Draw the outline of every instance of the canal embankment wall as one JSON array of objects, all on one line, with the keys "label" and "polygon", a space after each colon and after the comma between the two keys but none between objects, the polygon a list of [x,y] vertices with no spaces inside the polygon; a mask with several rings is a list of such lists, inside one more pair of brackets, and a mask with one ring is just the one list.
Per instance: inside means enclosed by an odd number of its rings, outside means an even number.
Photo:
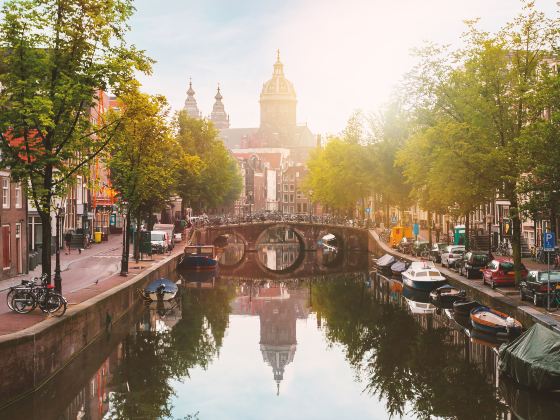
[{"label": "canal embankment wall", "polygon": [[59,318],[51,317],[33,326],[18,332],[0,336],[0,370],[2,374],[2,383],[0,387],[0,406],[7,405],[14,399],[36,390],[74,359],[83,350],[103,334],[111,331],[112,325],[128,313],[142,299],[138,291],[146,286],[149,282],[158,278],[168,276],[175,271],[181,253],[168,257],[147,268],[129,280],[81,303],[69,307],[65,315]]},{"label": "canal embankment wall", "polygon": [[[484,305],[495,308],[509,314],[520,321],[527,329],[536,322],[560,333],[560,321],[553,316],[547,314],[540,311],[534,307],[527,305],[518,299],[519,293],[515,293],[516,298],[512,297],[483,285],[481,281],[473,280],[468,280],[457,273],[442,267],[437,267],[440,271],[447,279],[450,284],[456,287],[466,290],[469,297],[478,301]],[[399,252],[389,246],[379,238],[377,232],[373,230],[369,230],[368,245],[368,252],[377,256],[381,256],[388,253],[400,259],[410,261],[419,261],[421,260]]]}]

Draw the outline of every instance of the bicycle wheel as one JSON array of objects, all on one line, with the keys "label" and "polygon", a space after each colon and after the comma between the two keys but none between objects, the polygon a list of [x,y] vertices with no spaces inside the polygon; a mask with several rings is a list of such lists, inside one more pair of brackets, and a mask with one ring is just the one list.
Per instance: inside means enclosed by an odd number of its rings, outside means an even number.
[{"label": "bicycle wheel", "polygon": [[67,304],[64,298],[59,294],[55,292],[50,292],[44,299],[41,303],[41,309],[45,312],[57,316],[61,316],[65,313]]},{"label": "bicycle wheel", "polygon": [[30,291],[26,290],[18,290],[16,289],[12,295],[11,301],[8,305],[12,310],[18,313],[28,313],[35,309],[36,305],[35,297]]}]

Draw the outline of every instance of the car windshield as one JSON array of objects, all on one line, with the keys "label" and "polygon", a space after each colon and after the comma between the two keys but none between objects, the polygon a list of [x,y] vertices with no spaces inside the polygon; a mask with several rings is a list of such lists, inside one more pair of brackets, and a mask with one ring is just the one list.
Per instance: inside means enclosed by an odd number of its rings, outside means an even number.
[{"label": "car windshield", "polygon": [[[554,272],[550,272],[550,281],[553,282],[560,282],[560,272],[556,271],[552,271]],[[543,273],[539,273],[539,281],[543,282],[547,282],[548,281],[549,273],[547,272],[541,272]]]},{"label": "car windshield", "polygon": [[160,233],[154,233],[152,232],[151,236],[151,240],[154,241],[163,241],[164,239],[164,234]]}]

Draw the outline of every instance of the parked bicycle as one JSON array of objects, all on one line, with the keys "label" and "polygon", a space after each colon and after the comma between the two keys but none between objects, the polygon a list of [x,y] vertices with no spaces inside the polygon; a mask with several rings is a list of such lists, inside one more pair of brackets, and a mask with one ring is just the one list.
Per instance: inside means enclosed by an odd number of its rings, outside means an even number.
[{"label": "parked bicycle", "polygon": [[7,295],[7,304],[10,310],[19,313],[28,313],[32,311],[38,306],[44,312],[56,316],[62,316],[66,312],[67,306],[67,300],[59,293],[53,290],[54,286],[47,283],[47,276],[43,275],[39,278],[35,278],[32,280],[23,280],[21,285],[11,287]]}]

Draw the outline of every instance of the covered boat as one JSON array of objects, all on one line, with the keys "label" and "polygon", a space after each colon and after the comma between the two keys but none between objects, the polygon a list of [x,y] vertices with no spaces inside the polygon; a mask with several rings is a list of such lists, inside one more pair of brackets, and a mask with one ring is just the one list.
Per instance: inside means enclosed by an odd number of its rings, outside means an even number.
[{"label": "covered boat", "polygon": [[423,261],[419,262],[412,262],[409,268],[402,273],[403,283],[408,287],[429,292],[434,289],[443,285],[446,283],[446,279],[433,264],[433,262],[427,261]]},{"label": "covered boat", "polygon": [[400,279],[403,272],[407,269],[410,264],[408,261],[402,260],[400,260],[391,265],[391,270],[393,277]]},{"label": "covered boat", "polygon": [[465,290],[458,289],[450,285],[445,285],[430,291],[430,297],[432,301],[436,306],[440,306],[446,308],[451,308],[454,302],[461,300],[465,300],[466,294]]},{"label": "covered boat", "polygon": [[487,333],[500,334],[500,335],[513,336],[518,335],[522,329],[522,324],[518,321],[507,314],[485,306],[481,306],[472,310],[470,316],[471,322],[474,329]]},{"label": "covered boat", "polygon": [[161,278],[151,282],[148,286],[143,289],[143,293],[144,297],[153,301],[161,300],[166,301],[173,299],[176,295],[178,291],[178,287],[172,280],[165,278]]},{"label": "covered boat", "polygon": [[500,371],[514,379],[519,384],[541,391],[555,391],[560,390],[560,334],[553,331],[539,324],[535,325],[511,342],[500,347],[499,354],[500,358],[499,365]]},{"label": "covered boat", "polygon": [[376,268],[378,273],[388,276],[391,276],[391,266],[396,262],[396,258],[393,255],[389,254],[385,254],[385,255],[378,259],[375,263]]},{"label": "covered boat", "polygon": [[217,265],[218,261],[216,257],[215,247],[211,245],[196,245],[194,246],[190,245],[185,247],[184,254],[179,262],[178,267],[180,269],[193,269],[197,270],[208,269],[214,269]]}]

